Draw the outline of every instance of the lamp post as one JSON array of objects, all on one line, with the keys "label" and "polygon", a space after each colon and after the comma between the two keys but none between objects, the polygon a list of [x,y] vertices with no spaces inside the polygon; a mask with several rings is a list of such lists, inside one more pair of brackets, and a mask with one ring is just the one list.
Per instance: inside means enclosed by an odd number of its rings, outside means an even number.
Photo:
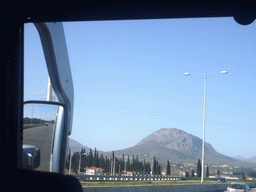
[{"label": "lamp post", "polygon": [[206,76],[209,75],[219,73],[226,74],[229,72],[225,71],[221,71],[221,72],[208,73],[204,74],[196,73],[184,73],[185,76],[192,75],[190,74],[204,75],[205,79],[204,77],[204,107],[203,124],[203,135],[202,152],[202,161],[201,178],[201,183],[203,183],[204,179],[204,153],[205,137],[205,124],[206,108]]}]

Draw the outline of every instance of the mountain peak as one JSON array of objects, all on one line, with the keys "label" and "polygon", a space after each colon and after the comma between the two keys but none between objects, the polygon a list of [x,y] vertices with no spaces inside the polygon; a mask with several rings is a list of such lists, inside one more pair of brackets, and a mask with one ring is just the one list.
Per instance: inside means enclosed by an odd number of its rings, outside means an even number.
[{"label": "mountain peak", "polygon": [[[140,141],[137,145],[142,145],[153,144],[157,146],[161,146],[162,148],[175,149],[173,150],[184,151],[189,151],[193,150],[200,151],[202,148],[202,140],[199,138],[190,134],[186,133],[186,132],[176,128],[163,128],[157,131],[156,131],[150,135]],[[215,151],[214,150],[210,144],[206,143],[205,144],[205,150],[211,151]]]}]

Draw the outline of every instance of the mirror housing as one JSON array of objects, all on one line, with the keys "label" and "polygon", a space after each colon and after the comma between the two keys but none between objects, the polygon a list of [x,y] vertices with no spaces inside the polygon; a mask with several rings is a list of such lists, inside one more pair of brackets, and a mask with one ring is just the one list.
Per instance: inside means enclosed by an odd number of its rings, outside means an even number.
[{"label": "mirror housing", "polygon": [[[66,152],[67,148],[68,128],[68,111],[66,105],[62,103],[53,101],[39,101],[32,100],[24,102],[23,125],[23,167],[35,169],[39,171],[51,172],[64,173],[65,168]],[[36,158],[39,148],[40,150],[41,161]]]},{"label": "mirror housing", "polygon": [[24,144],[23,147],[23,167],[26,168],[31,169],[35,169],[39,167],[40,163],[40,151],[39,147],[38,147],[34,145],[32,145]]}]

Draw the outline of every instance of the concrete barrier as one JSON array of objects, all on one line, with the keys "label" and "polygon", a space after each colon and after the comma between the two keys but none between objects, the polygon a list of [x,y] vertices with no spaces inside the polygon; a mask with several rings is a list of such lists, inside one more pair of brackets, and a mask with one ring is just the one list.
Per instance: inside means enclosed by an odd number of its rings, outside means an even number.
[{"label": "concrete barrier", "polygon": [[[229,184],[193,184],[189,185],[171,185],[151,186],[135,186],[115,187],[85,187],[83,188],[83,192],[221,192],[226,191],[227,188]],[[247,184],[252,188],[256,187],[256,183],[251,183],[253,184]]]},{"label": "concrete barrier", "polygon": [[164,176],[152,175],[141,175],[127,176],[123,176],[119,174],[114,175],[116,176],[110,175],[73,175],[76,177],[81,181],[85,181],[90,180],[88,181],[97,180],[107,181],[107,180],[111,181],[115,180],[116,181],[126,180],[135,181],[148,180],[155,181],[176,180],[176,181],[180,180],[185,177]]}]

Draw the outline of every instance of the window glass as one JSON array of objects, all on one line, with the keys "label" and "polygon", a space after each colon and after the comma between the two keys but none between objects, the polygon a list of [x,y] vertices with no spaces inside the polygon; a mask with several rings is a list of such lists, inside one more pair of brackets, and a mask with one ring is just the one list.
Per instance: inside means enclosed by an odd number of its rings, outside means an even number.
[{"label": "window glass", "polygon": [[[75,93],[72,139],[70,143],[79,142],[80,148],[72,147],[74,158],[74,170],[78,170],[80,158],[87,163],[86,156],[96,148],[102,154],[110,157],[112,151],[119,151],[118,158],[124,153],[126,161],[128,156],[132,157],[133,152],[124,152],[120,150],[133,147],[149,135],[163,128],[176,128],[201,139],[203,138],[204,93],[206,93],[206,114],[205,134],[206,140],[212,147],[206,146],[205,163],[212,165],[210,169],[216,174],[219,169],[223,172],[233,173],[237,169],[233,166],[227,169],[212,166],[218,164],[223,164],[217,159],[211,158],[207,153],[212,150],[230,157],[241,156],[247,158],[256,153],[255,140],[255,109],[256,105],[255,96],[256,49],[255,22],[247,26],[243,26],[236,23],[233,18],[202,18],[198,19],[170,19],[84,22],[64,22],[64,27]],[[25,24],[25,91],[24,99],[46,99],[48,84],[48,74],[39,36],[33,24]],[[176,159],[171,155],[164,156],[160,161],[165,165],[167,159],[179,163],[186,163],[190,162],[196,165],[197,159],[201,157],[201,140],[192,144],[197,151],[192,161],[187,152],[182,159]],[[141,151],[138,158],[152,163],[157,151],[154,147],[155,153]],[[181,145],[186,148],[188,144],[185,139]],[[85,148],[84,155],[80,157],[81,148]],[[206,92],[204,88],[206,72],[207,76]],[[82,163],[82,168],[87,167],[86,163]],[[228,70],[227,74],[219,73]],[[184,73],[192,73],[186,77]]]}]

